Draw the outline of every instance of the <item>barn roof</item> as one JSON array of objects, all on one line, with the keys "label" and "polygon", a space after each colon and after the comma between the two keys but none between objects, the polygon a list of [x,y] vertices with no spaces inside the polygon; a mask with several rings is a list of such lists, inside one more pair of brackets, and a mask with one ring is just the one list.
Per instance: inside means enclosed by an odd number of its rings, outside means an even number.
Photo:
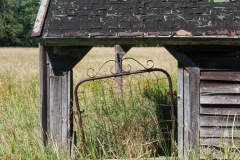
[{"label": "barn roof", "polygon": [[39,36],[43,39],[47,40],[52,39],[84,39],[105,38],[109,39],[116,38],[152,38],[156,37],[169,38],[179,37],[198,38],[233,38],[238,39],[240,34],[240,1],[220,0],[43,0],[38,15],[32,34],[32,36]]}]

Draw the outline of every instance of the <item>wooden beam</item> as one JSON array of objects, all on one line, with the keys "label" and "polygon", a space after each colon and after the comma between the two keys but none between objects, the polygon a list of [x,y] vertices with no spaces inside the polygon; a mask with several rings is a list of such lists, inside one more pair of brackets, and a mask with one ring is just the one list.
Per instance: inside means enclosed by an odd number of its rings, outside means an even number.
[{"label": "wooden beam", "polygon": [[88,46],[107,45],[105,46],[114,45],[159,45],[163,46],[172,45],[223,45],[221,44],[234,46],[235,45],[240,45],[240,42],[238,38],[232,38],[202,37],[173,37],[175,38],[167,37],[157,37],[153,36],[155,37],[122,37],[94,38],[87,38],[89,37],[83,38],[42,38],[40,39],[40,43],[45,46]]}]

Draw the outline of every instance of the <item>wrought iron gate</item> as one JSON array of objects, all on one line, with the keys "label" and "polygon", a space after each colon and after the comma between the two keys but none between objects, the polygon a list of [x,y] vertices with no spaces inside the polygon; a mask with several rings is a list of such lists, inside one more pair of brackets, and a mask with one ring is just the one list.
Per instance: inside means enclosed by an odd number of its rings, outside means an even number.
[{"label": "wrought iron gate", "polygon": [[[124,121],[122,117],[118,120],[113,120],[121,114],[128,114],[133,117],[132,113],[139,112],[142,110],[140,115],[142,116],[139,121],[144,121],[139,124],[147,127],[146,124],[154,124],[157,128],[160,127],[161,133],[156,133],[152,131],[149,132],[150,136],[156,137],[160,134],[162,138],[169,142],[171,147],[171,151],[174,151],[175,141],[174,133],[176,128],[175,124],[174,101],[173,97],[174,93],[172,87],[172,81],[170,76],[167,71],[159,68],[154,68],[154,64],[151,60],[147,62],[147,64],[152,63],[152,66],[147,68],[139,62],[131,58],[126,58],[123,60],[132,60],[144,68],[143,70],[139,70],[131,71],[131,65],[128,64],[128,71],[124,70],[120,73],[113,73],[99,76],[100,68],[98,72],[92,75],[88,74],[89,78],[80,81],[77,84],[74,91],[76,107],[77,118],[75,118],[77,124],[76,128],[80,131],[81,143],[81,152],[85,153],[89,152],[88,147],[92,145],[92,143],[99,143],[100,151],[99,155],[105,154],[104,147],[107,140],[100,140],[109,134],[113,134],[113,130],[120,126],[128,128],[129,127],[137,127],[135,126],[126,125],[132,122],[120,122],[125,124],[116,124],[120,121]],[[149,111],[154,111],[158,114],[156,119],[150,120],[144,116],[148,111],[151,115],[154,113]],[[93,135],[92,130],[96,130],[99,129],[97,133],[101,136],[93,138],[94,136],[89,138],[88,134]],[[106,62],[103,66],[110,62],[115,62],[114,59]],[[114,138],[109,138],[109,141],[114,141]],[[148,122],[144,125],[145,121],[155,121],[153,122]],[[124,141],[129,139],[125,136]],[[93,68],[88,70],[94,72]],[[120,133],[125,131],[123,129]],[[132,118],[133,122],[134,118]]]}]

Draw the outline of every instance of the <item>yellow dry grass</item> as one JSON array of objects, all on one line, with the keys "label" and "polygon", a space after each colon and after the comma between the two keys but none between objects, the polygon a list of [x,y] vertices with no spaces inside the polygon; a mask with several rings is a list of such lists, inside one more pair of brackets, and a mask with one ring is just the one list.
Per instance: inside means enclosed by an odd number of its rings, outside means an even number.
[{"label": "yellow dry grass", "polygon": [[[38,74],[38,48],[10,48],[0,48],[0,73],[3,73],[7,71],[19,78],[23,80],[26,76],[30,76],[34,74]],[[175,59],[162,47],[135,47],[130,50],[124,57],[130,57],[134,58],[140,62],[147,67],[147,60],[153,60],[155,64],[154,63],[154,67],[162,68],[168,71],[174,78],[177,74],[177,63]],[[114,47],[94,47],[82,60],[74,69],[74,77],[78,80],[83,79],[81,78],[87,77],[87,68],[93,68],[96,72],[100,68],[103,63],[108,60],[113,60],[115,56]],[[131,61],[132,70],[137,69],[144,69],[136,63]],[[109,68],[107,66],[103,68],[103,72],[109,72]]]},{"label": "yellow dry grass", "polygon": [[[154,67],[162,68],[168,71],[171,75],[175,77],[177,74],[177,61],[171,56],[167,50],[162,47],[155,48],[153,47],[134,47],[123,57],[131,57],[135,59],[147,67],[147,60],[153,60],[154,62]],[[103,48],[99,47],[95,47],[89,52],[75,68],[74,70],[75,76],[75,78],[80,79],[84,77],[87,77],[87,69],[91,67],[97,72],[98,70],[102,65],[102,64],[108,60],[114,60],[115,54],[114,47]],[[129,61],[133,71],[134,70],[139,69],[143,69],[140,65],[135,62],[131,61]],[[107,66],[103,68],[103,72],[110,73],[110,69],[108,64]],[[111,66],[113,66],[112,63]]]},{"label": "yellow dry grass", "polygon": [[8,48],[0,48],[0,74],[3,74],[7,72],[11,72],[11,74],[16,76],[19,79],[23,80],[27,77],[25,76],[31,76],[37,74],[38,74],[38,49],[36,48],[12,48],[6,47]]},{"label": "yellow dry grass", "polygon": [[[0,48],[0,115],[2,122],[0,122],[0,159],[27,159],[30,157],[33,159],[62,159],[59,157],[60,153],[54,153],[50,150],[45,153],[41,152],[39,141],[39,125],[40,121],[39,112],[39,84],[38,77],[39,73],[38,60],[38,48]],[[170,72],[171,75],[175,76],[177,71],[176,62],[172,56],[163,48],[134,48],[125,56],[134,58],[146,65],[146,60],[151,59],[155,61],[155,67],[163,68]],[[87,69],[91,67],[97,69],[106,61],[110,59],[114,59],[114,48],[101,48],[93,48],[74,69],[74,80],[77,81],[84,77],[87,77]],[[136,63],[131,63],[133,69],[140,69]],[[103,70],[110,70],[107,67]],[[63,159],[67,159],[65,156]]]}]

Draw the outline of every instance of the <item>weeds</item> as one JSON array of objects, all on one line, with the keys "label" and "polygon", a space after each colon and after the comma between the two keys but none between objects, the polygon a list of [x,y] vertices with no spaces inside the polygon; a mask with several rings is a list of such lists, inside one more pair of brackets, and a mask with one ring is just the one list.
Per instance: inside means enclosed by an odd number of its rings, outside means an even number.
[{"label": "weeds", "polygon": [[123,77],[123,95],[119,96],[116,90],[115,79],[109,79],[85,83],[80,86],[79,91],[80,104],[81,108],[85,112],[82,116],[83,121],[84,137],[80,134],[78,136],[80,140],[77,145],[78,153],[86,153],[78,155],[82,158],[86,158],[95,159],[93,158],[103,159],[118,158],[116,159],[129,158],[146,158],[164,156],[171,156],[171,141],[175,141],[171,139],[171,109],[169,105],[169,100],[168,96],[169,86],[166,78],[158,78],[151,75],[152,79],[146,78],[151,76],[148,72],[145,78],[141,75],[137,76]]},{"label": "weeds", "polygon": [[[39,94],[38,65],[38,48],[2,48],[0,52],[0,116],[1,120],[0,125],[0,159],[70,159],[66,154],[61,152],[55,147],[50,147],[42,148],[40,140]],[[98,127],[89,132],[95,136],[87,139],[93,147],[90,148],[86,157],[94,159],[98,158],[99,155],[112,158],[115,156],[116,158],[125,157],[124,155],[131,155],[138,158],[149,157],[150,155],[157,156],[156,151],[151,151],[147,146],[153,145],[156,141],[157,131],[154,135],[152,129],[146,128],[145,134],[142,134],[146,126],[147,122],[157,123],[157,119],[151,118],[151,120],[137,116],[136,115],[145,116],[146,113],[149,117],[154,117],[154,109],[151,108],[151,110],[147,107],[140,110],[136,107],[127,112],[123,112],[118,118],[130,117],[134,117],[130,120],[125,118],[124,123],[113,122],[97,137],[98,131],[101,126],[92,121],[89,122],[89,127],[94,126]],[[105,61],[103,58],[111,59],[114,58],[114,50],[104,49],[97,48],[88,55],[83,60],[75,69],[74,79],[77,80],[84,78],[83,74],[80,74],[87,66],[92,67]],[[111,117],[100,120],[100,117],[94,118],[104,123],[109,123],[110,119],[115,119],[118,114],[118,110],[109,110],[109,106],[101,105],[101,114],[111,114]],[[159,54],[159,62],[164,61],[164,65],[166,67],[172,70],[169,64],[165,62],[171,60],[175,65],[175,61],[169,56],[163,56],[168,59],[161,60],[161,51],[155,51],[151,52],[148,48],[146,50],[151,58],[155,55]],[[136,53],[146,52],[139,49],[133,50],[131,54],[137,56],[144,61],[148,58],[144,55]],[[121,111],[125,108],[117,101],[113,99],[110,103],[116,105]],[[129,126],[139,121],[143,121],[142,125],[138,128]],[[141,104],[133,97],[128,101],[132,104]],[[76,149],[79,155],[83,154],[79,148],[81,145],[79,138],[78,141],[79,145]],[[124,138],[124,141],[120,141],[121,145],[117,145],[117,141],[116,138]],[[96,97],[96,100],[104,104],[106,100]],[[149,143],[146,142],[146,138],[149,134],[152,138]],[[102,56],[106,53],[113,56]],[[119,125],[123,127],[123,130],[116,126]],[[108,141],[112,145],[106,145]],[[115,132],[117,133],[117,137],[114,137]],[[101,138],[105,138],[107,140],[101,140]],[[95,154],[97,150],[100,154]],[[113,132],[112,128],[117,130]],[[125,149],[121,148],[126,145]],[[139,137],[138,140],[134,137]],[[177,72],[174,70],[173,74]],[[141,115],[140,112],[145,113]],[[135,140],[131,139],[133,136]],[[142,141],[146,143],[139,143]],[[142,149],[144,147],[147,149]]]}]

